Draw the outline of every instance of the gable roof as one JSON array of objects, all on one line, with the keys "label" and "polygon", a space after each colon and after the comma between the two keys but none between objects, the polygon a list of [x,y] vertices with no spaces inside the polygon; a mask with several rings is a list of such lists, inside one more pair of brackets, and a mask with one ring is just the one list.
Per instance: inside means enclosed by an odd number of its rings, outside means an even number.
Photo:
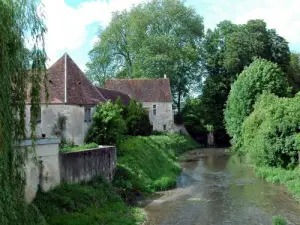
[{"label": "gable roof", "polygon": [[[97,89],[87,78],[84,74],[68,54],[65,54],[47,70],[47,86],[49,94],[49,98],[48,103],[63,104],[89,105],[93,105],[105,102],[105,99]],[[42,103],[46,103],[44,95],[42,97]]]},{"label": "gable roof", "polygon": [[115,102],[119,97],[121,101],[124,105],[129,105],[131,99],[127,94],[117,91],[104,88],[97,87],[97,89],[105,99],[106,100],[112,100],[110,101]]},{"label": "gable roof", "polygon": [[140,102],[172,102],[172,97],[171,92],[170,83],[169,79],[165,78],[161,78],[157,79],[112,79],[106,81],[106,88],[122,92],[128,94],[132,98]]}]

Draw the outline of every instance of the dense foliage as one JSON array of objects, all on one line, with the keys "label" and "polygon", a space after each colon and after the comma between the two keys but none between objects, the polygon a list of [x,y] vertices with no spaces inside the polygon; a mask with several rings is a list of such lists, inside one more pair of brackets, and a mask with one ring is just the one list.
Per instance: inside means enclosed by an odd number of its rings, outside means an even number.
[{"label": "dense foliage", "polygon": [[148,112],[143,108],[142,104],[135,101],[136,100],[131,100],[129,105],[125,107],[124,119],[126,123],[127,131],[126,135],[136,136],[140,135],[143,136],[147,136],[151,134],[152,132],[152,125],[151,125]]},{"label": "dense foliage", "polygon": [[255,105],[253,113],[245,120],[242,130],[242,142],[241,151],[246,155],[248,160],[255,165],[262,166],[281,167],[288,168],[295,167],[298,163],[298,157],[299,143],[296,135],[299,130],[300,122],[300,95],[293,98],[280,98],[274,95],[266,93],[262,95],[258,102]]},{"label": "dense foliage", "polygon": [[[42,19],[39,15],[44,11],[40,7],[40,13],[37,12],[37,6],[39,2],[34,0],[24,0],[20,1],[8,0],[0,0],[0,95],[0,184],[1,188],[0,195],[0,224],[14,225],[17,224],[30,224],[28,220],[32,217],[27,215],[27,207],[25,203],[24,189],[25,185],[25,178],[23,170],[27,154],[27,151],[21,151],[19,145],[20,141],[25,138],[25,104],[27,97],[30,97],[31,105],[31,136],[33,143],[36,138],[35,131],[36,122],[39,109],[41,84],[44,80],[45,67],[44,36],[45,28]],[[27,49],[26,46],[28,40],[31,44],[32,49]]]},{"label": "dense foliage", "polygon": [[204,30],[203,19],[196,13],[194,9],[185,6],[184,1],[180,0],[154,0],[134,6],[130,11],[125,11],[114,13],[112,20],[106,28],[101,30],[99,37],[101,41],[96,43],[90,53],[90,61],[87,65],[88,70],[87,73],[90,79],[103,85],[105,79],[112,77],[123,78],[137,78],[141,77],[154,78],[161,78],[166,74],[170,79],[173,96],[177,106],[180,110],[180,104],[182,100],[189,92],[191,86],[199,84],[201,80],[201,42],[204,35]]},{"label": "dense foliage", "polygon": [[288,96],[289,90],[287,80],[284,74],[279,67],[275,64],[264,59],[257,59],[252,63],[241,73],[236,81],[232,86],[231,89],[226,106],[225,114],[226,128],[228,133],[232,138],[232,143],[238,146],[241,136],[241,131],[242,125],[247,116],[253,111],[253,106],[255,102],[258,98],[264,91],[268,91],[275,94],[279,96]]},{"label": "dense foliage", "polygon": [[[100,178],[94,178],[93,180],[87,183],[73,184],[62,184],[49,192],[44,193],[39,192],[34,202],[33,202],[45,217],[47,224],[64,225],[107,224],[122,225],[137,225],[142,223],[145,219],[141,209],[131,207],[127,206],[117,194],[112,186]],[[37,221],[32,221],[32,224],[37,224]]]},{"label": "dense foliage", "polygon": [[289,51],[288,44],[285,39],[280,36],[272,29],[267,29],[266,23],[261,20],[249,20],[246,24],[238,25],[228,21],[221,21],[214,30],[208,29],[203,42],[204,53],[204,68],[206,72],[206,78],[203,84],[202,91],[200,98],[203,110],[201,117],[205,124],[212,124],[218,132],[224,132],[224,118],[223,113],[231,85],[235,80],[238,74],[242,72],[245,66],[247,66],[252,62],[254,57],[259,57],[277,63],[285,72],[289,63]]},{"label": "dense foliage", "polygon": [[96,109],[93,115],[93,122],[89,130],[85,140],[86,143],[90,143],[93,142],[99,144],[115,144],[120,137],[120,135],[125,134],[126,130],[126,125],[121,114],[122,108],[117,104],[115,104],[110,101],[102,104],[97,105]]},{"label": "dense foliage", "polygon": [[176,185],[176,180],[180,167],[175,161],[177,155],[189,150],[199,148],[199,146],[192,138],[177,134],[164,134],[166,135],[161,135],[145,137],[137,136],[139,137],[127,137],[119,141],[117,146],[118,150],[118,166],[113,183],[118,189],[121,195],[125,197],[131,197],[127,195],[133,192],[131,191],[149,192],[165,190]]}]

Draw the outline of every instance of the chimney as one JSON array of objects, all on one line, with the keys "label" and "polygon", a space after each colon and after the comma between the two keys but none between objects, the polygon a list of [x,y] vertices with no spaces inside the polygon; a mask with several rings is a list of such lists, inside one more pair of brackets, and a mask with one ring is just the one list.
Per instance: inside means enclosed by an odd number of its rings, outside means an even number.
[{"label": "chimney", "polygon": [[164,79],[168,78],[167,77],[166,73],[165,75],[164,73]]}]

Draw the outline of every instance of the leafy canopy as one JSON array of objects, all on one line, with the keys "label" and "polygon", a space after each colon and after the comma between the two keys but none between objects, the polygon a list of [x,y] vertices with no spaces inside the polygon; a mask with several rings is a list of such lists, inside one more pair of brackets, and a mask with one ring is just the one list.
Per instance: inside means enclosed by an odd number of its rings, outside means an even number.
[{"label": "leafy canopy", "polygon": [[102,84],[105,79],[113,77],[122,78],[137,78],[141,77],[152,78],[156,78],[163,77],[165,73],[170,79],[173,96],[179,109],[182,99],[190,92],[190,87],[198,84],[201,80],[201,42],[204,35],[204,30],[203,19],[192,8],[186,7],[183,1],[179,0],[154,0],[134,7],[129,11],[124,11],[115,13],[108,27],[101,31],[99,37],[101,41],[95,44],[94,48],[90,52],[90,61],[87,65],[89,78]]},{"label": "leafy canopy", "polygon": [[295,167],[298,163],[299,139],[298,135],[300,122],[300,96],[298,95],[293,98],[281,98],[269,93],[264,93],[259,99],[255,105],[254,110],[248,118],[244,122],[242,128],[242,145],[241,149],[242,153],[246,155],[250,163],[261,166],[282,167]]},{"label": "leafy canopy", "polygon": [[203,42],[204,52],[204,64],[206,72],[206,79],[203,84],[202,92],[200,98],[203,110],[201,117],[207,124],[212,124],[218,130],[224,132],[224,117],[223,113],[231,85],[239,74],[243,71],[244,67],[249,65],[253,61],[254,57],[260,57],[276,63],[285,71],[289,62],[289,50],[287,41],[271,29],[267,29],[266,23],[261,20],[251,20],[244,24],[240,25],[234,24],[230,21],[225,20],[219,23],[214,30],[208,29]]},{"label": "leafy canopy", "polygon": [[[44,49],[44,34],[46,29],[40,16],[43,13],[38,13],[37,9],[39,2],[34,0],[24,0],[20,1],[8,0],[0,0],[0,95],[0,103],[1,107],[0,114],[0,184],[1,188],[0,195],[0,224],[31,224],[30,220],[32,216],[27,214],[30,207],[25,204],[25,178],[23,170],[27,155],[27,151],[20,151],[19,142],[25,138],[25,104],[28,93],[31,101],[31,137],[34,141],[36,138],[35,131],[36,121],[39,109],[41,85],[45,79],[45,63],[46,57]],[[32,48],[27,50],[26,46],[27,41],[31,43]],[[42,12],[42,7],[39,11]]]},{"label": "leafy canopy", "polygon": [[93,115],[93,122],[88,132],[85,142],[89,143],[93,142],[99,144],[116,144],[117,140],[119,139],[120,135],[125,134],[126,130],[126,125],[121,115],[122,109],[118,104],[115,104],[110,101],[102,104],[97,105],[95,113]]},{"label": "leafy canopy", "polygon": [[226,128],[228,133],[232,138],[233,144],[236,144],[240,140],[241,130],[242,124],[247,116],[253,111],[253,106],[255,102],[258,98],[264,91],[268,91],[275,94],[279,96],[289,96],[289,90],[287,81],[285,75],[277,65],[264,59],[255,59],[249,66],[245,68],[243,72],[239,75],[237,79],[232,86],[226,105],[225,114]]}]

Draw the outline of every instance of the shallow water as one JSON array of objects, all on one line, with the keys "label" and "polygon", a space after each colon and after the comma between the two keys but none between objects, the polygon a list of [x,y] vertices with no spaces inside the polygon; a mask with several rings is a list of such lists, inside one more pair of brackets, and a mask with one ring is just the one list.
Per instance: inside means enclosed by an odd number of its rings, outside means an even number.
[{"label": "shallow water", "polygon": [[183,169],[178,179],[177,188],[173,190],[159,193],[151,198],[144,200],[144,208],[148,215],[150,222],[147,224],[164,225],[249,225],[256,224],[271,225],[273,216],[281,215],[286,218],[289,224],[300,225],[300,204],[296,202],[283,186],[269,183],[255,176],[251,168],[247,167],[236,158],[230,157],[224,153],[223,149],[203,149],[189,152],[186,156],[187,161],[180,163]]}]

